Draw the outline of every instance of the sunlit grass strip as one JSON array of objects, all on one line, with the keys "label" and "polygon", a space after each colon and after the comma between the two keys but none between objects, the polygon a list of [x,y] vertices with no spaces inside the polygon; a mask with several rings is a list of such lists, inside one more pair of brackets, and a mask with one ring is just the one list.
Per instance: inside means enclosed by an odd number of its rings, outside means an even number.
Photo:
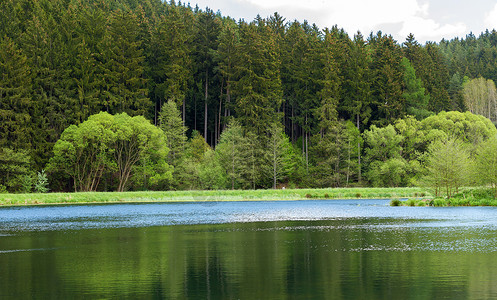
[{"label": "sunlit grass strip", "polygon": [[475,188],[469,187],[463,189],[457,194],[450,198],[441,198],[427,199],[413,198],[402,201],[396,199],[392,199],[390,203],[391,206],[425,206],[444,207],[467,206],[497,206],[497,199],[494,198],[494,191],[490,188]]},{"label": "sunlit grass strip", "polygon": [[421,188],[329,188],[325,189],[295,189],[275,190],[271,189],[265,190],[228,190],[206,191],[161,191],[155,192],[151,191],[129,192],[91,192],[69,193],[25,194],[0,194],[0,205],[23,205],[56,204],[99,203],[142,202],[184,202],[207,201],[265,201],[288,200],[321,199],[380,199],[403,198],[430,196],[426,190]]}]

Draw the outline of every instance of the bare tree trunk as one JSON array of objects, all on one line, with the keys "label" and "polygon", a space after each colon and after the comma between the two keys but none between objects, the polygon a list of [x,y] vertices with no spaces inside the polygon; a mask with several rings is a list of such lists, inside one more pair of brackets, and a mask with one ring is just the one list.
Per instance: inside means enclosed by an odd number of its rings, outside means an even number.
[{"label": "bare tree trunk", "polygon": [[185,99],[183,99],[182,108],[183,111],[182,116],[183,122],[183,126],[185,126],[186,116],[186,106],[185,101],[186,103]]},{"label": "bare tree trunk", "polygon": [[208,109],[208,72],[206,69],[205,84],[205,94],[204,113],[204,135],[205,141],[207,144],[207,127]]},{"label": "bare tree trunk", "polygon": [[[358,183],[360,184],[362,179],[361,164],[361,155],[360,142],[359,140],[357,145],[358,153]],[[360,133],[360,121],[359,114],[357,114],[357,128],[359,131]]]}]

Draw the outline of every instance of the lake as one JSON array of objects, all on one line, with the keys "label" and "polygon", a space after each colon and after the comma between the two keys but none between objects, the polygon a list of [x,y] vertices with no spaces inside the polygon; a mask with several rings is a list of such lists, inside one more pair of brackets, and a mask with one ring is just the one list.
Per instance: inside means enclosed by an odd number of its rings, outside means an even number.
[{"label": "lake", "polygon": [[249,202],[217,202],[13,207],[0,208],[0,299],[137,299],[450,299],[480,299],[497,298],[497,207],[466,207],[444,208],[422,207],[390,207],[387,200],[306,200],[301,201]]}]

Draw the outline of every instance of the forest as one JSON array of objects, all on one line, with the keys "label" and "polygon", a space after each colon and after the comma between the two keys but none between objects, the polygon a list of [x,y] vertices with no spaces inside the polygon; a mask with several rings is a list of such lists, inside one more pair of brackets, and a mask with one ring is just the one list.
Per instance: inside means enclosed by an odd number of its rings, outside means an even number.
[{"label": "forest", "polygon": [[235,20],[218,12],[181,3],[152,0],[3,0],[0,4],[0,186],[0,192],[97,191],[217,189],[234,189],[372,186],[385,187],[428,185],[449,196],[463,185],[486,184],[497,188],[497,146],[497,94],[494,82],[497,78],[497,32],[489,29],[477,36],[471,33],[465,37],[420,44],[412,34],[401,42],[382,32],[348,34],[338,26],[322,29],[306,21],[287,20],[277,13],[267,17],[255,16],[253,20]]}]

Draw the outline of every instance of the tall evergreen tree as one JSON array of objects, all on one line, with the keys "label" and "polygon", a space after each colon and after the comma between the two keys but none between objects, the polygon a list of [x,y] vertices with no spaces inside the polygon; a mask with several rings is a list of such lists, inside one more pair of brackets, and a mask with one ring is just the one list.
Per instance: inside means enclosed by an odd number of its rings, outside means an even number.
[{"label": "tall evergreen tree", "polygon": [[[239,37],[236,22],[229,18],[225,18],[222,23],[221,30],[218,38],[219,44],[217,50],[214,54],[214,58],[217,65],[216,71],[217,70],[222,78],[221,84],[224,95],[220,99],[218,118],[219,123],[218,128],[218,133],[221,134],[222,129],[220,125],[221,123],[222,115],[225,120],[231,115],[232,103],[232,87],[235,76],[236,53],[236,49],[238,49]],[[224,100],[224,114],[222,110],[222,100]]]},{"label": "tall evergreen tree", "polygon": [[371,67],[373,84],[372,85],[372,93],[377,109],[374,118],[374,123],[385,125],[391,123],[396,119],[402,117],[405,110],[405,102],[402,96],[403,79],[401,65],[402,54],[399,46],[391,36],[383,35],[380,31],[375,35],[371,34],[369,41],[372,48],[372,62]]},{"label": "tall evergreen tree", "polygon": [[349,44],[347,64],[345,65],[344,72],[343,93],[344,91],[343,101],[340,108],[348,113],[349,118],[353,120],[359,130],[364,130],[369,121],[372,112],[371,99],[371,76],[369,66],[371,62],[371,56],[363,37],[359,31],[354,37],[353,42]]},{"label": "tall evergreen tree", "polygon": [[404,70],[404,79],[405,89],[403,95],[405,99],[406,103],[406,110],[407,114],[415,116],[419,120],[423,119],[427,117],[431,114],[427,109],[429,102],[429,95],[425,95],[425,89],[422,87],[421,80],[416,77],[416,74],[414,69],[411,65],[408,59],[404,57],[401,63]]},{"label": "tall evergreen tree", "polygon": [[167,161],[169,165],[177,166],[178,162],[181,157],[182,152],[184,152],[185,148],[185,144],[187,140],[186,134],[187,128],[183,124],[180,111],[177,108],[176,103],[172,100],[167,101],[169,102],[163,104],[161,111],[159,115],[159,127],[164,131],[166,138],[166,142],[168,149],[169,147],[168,159]]},{"label": "tall evergreen tree", "polygon": [[237,60],[235,68],[236,80],[233,85],[233,91],[236,96],[235,112],[242,126],[253,131],[257,136],[262,136],[270,125],[278,122],[279,116],[278,111],[282,103],[282,96],[280,75],[279,71],[280,63],[274,37],[269,29],[263,24],[258,25],[254,22],[248,24],[242,21],[240,24],[240,42],[237,52]]},{"label": "tall evergreen tree", "polygon": [[[220,23],[213,11],[207,8],[205,12],[201,12],[197,15],[195,41],[196,49],[195,54],[195,63],[197,70],[196,81],[202,83],[204,100],[204,130],[203,130],[205,141],[208,142],[208,124],[209,108],[213,103],[209,106],[210,92],[209,88],[213,85],[214,69],[214,61],[213,56],[218,46],[218,37],[220,29]],[[213,140],[210,144],[214,144]]]},{"label": "tall evergreen tree", "polygon": [[0,40],[0,139],[0,147],[6,147],[16,149],[21,149],[30,150],[32,136],[31,115],[33,108],[33,104],[31,92],[31,72],[27,62],[27,58],[17,46],[12,39],[6,37]]},{"label": "tall evergreen tree", "polygon": [[144,56],[138,38],[138,25],[136,15],[130,11],[117,11],[112,16],[109,29],[107,43],[107,56],[105,68],[105,79],[106,89],[104,90],[105,102],[105,109],[110,112],[114,113],[125,112],[132,116],[137,115],[146,115],[151,105],[148,96],[147,98],[146,80],[143,74],[143,68]]}]

